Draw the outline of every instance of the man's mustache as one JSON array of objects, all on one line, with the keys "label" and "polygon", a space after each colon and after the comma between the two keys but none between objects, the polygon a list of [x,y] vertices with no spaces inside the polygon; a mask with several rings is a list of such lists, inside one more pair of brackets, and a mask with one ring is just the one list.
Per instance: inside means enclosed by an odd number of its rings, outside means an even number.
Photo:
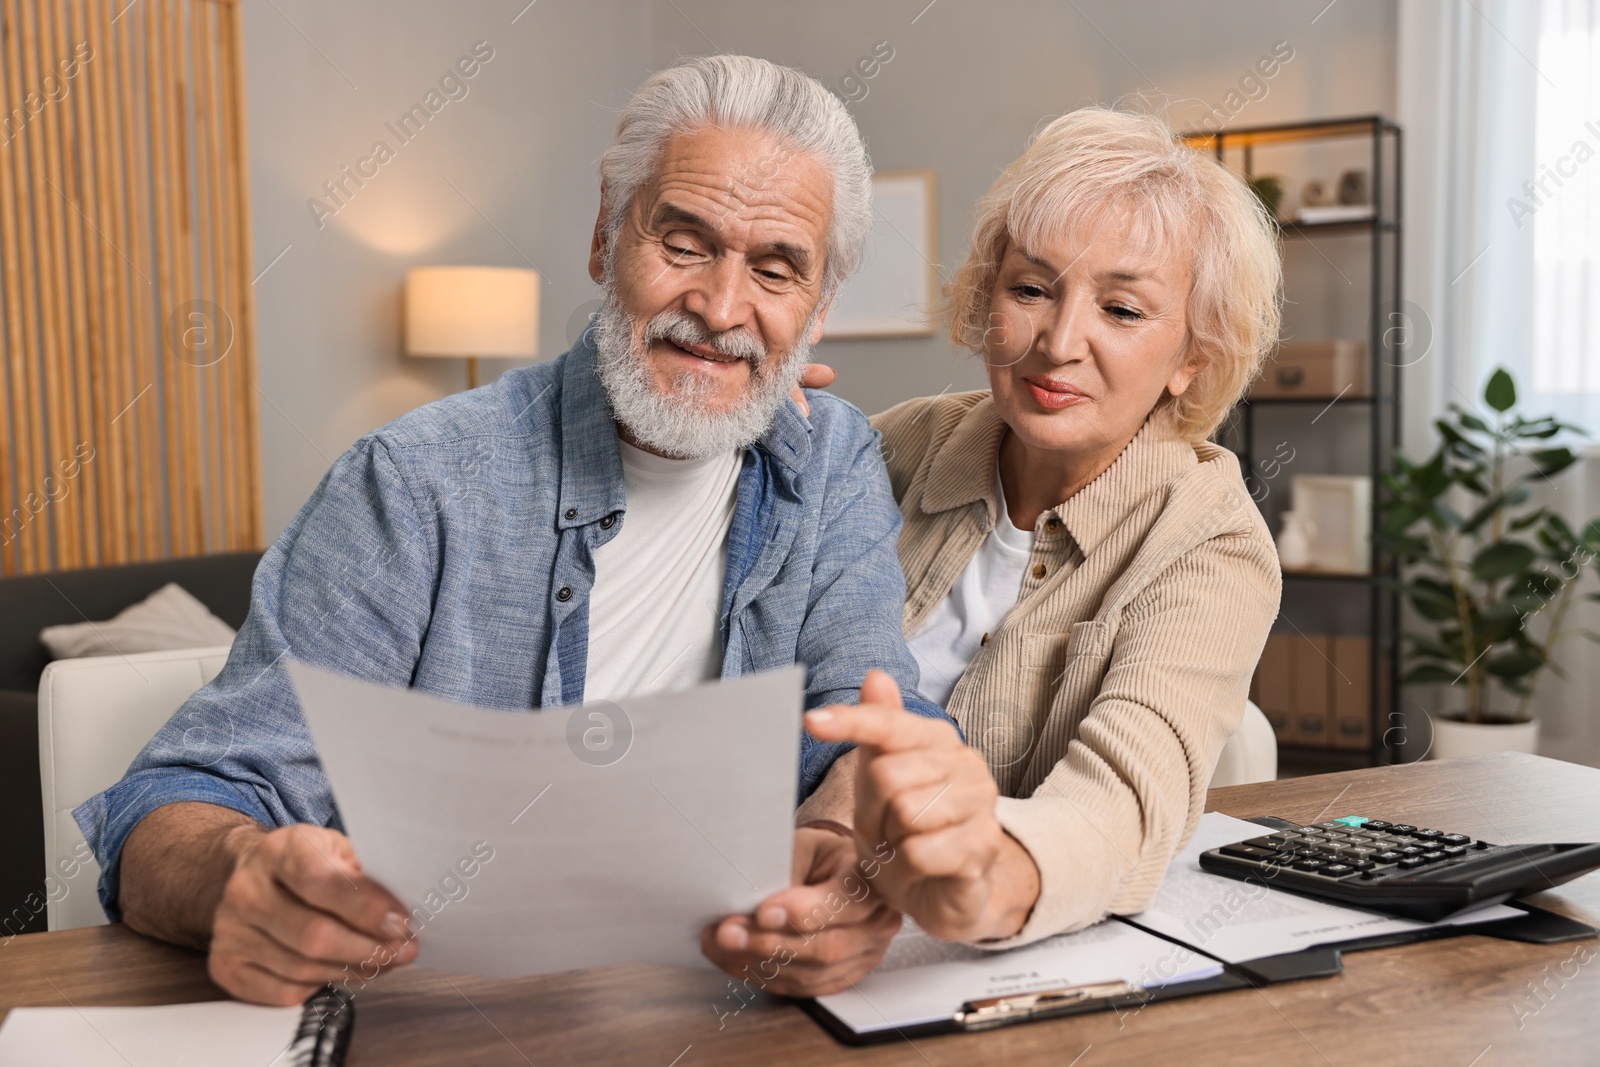
[{"label": "man's mustache", "polygon": [[654,316],[645,327],[644,342],[648,344],[657,340],[665,340],[684,348],[695,346],[711,347],[720,356],[748,359],[758,371],[765,363],[768,355],[767,346],[744,327],[719,332],[713,331],[697,316],[682,310],[670,310]]}]

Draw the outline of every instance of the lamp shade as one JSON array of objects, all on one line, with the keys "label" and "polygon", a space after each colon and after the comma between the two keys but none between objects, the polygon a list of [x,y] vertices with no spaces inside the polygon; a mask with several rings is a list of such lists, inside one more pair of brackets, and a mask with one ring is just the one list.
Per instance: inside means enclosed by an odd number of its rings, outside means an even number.
[{"label": "lamp shade", "polygon": [[532,269],[465,266],[423,266],[408,269],[405,287],[405,351],[411,356],[448,357],[534,357],[538,356],[539,275]]}]

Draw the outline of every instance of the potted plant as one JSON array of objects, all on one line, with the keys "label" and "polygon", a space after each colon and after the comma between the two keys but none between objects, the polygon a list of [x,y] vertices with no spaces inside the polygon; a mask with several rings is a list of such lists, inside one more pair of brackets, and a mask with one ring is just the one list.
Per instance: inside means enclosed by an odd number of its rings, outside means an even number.
[{"label": "potted plant", "polygon": [[1549,442],[1561,432],[1586,433],[1549,415],[1530,419],[1514,412],[1517,391],[1511,375],[1501,367],[1488,378],[1482,398],[1494,415],[1487,419],[1452,402],[1448,418],[1435,421],[1442,443],[1427,461],[1418,465],[1397,452],[1394,471],[1386,476],[1377,546],[1402,564],[1398,589],[1429,628],[1404,633],[1406,666],[1403,685],[1443,684],[1459,697],[1432,715],[1434,733],[1430,751],[1435,758],[1502,750],[1535,751],[1539,724],[1529,711],[1537,682],[1547,668],[1565,677],[1554,656],[1559,642],[1578,633],[1600,642],[1600,634],[1564,627],[1580,574],[1600,556],[1600,519],[1591,520],[1577,533],[1558,513],[1531,504],[1532,488],[1569,467],[1578,457],[1569,449]]}]

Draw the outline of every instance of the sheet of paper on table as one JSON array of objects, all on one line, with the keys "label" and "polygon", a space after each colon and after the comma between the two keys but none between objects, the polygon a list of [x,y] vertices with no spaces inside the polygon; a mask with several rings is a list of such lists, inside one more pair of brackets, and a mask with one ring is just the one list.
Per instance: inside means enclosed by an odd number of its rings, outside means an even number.
[{"label": "sheet of paper on table", "polygon": [[475,709],[415,691],[384,688],[293,662],[288,666],[344,825],[365,870],[409,907],[423,965],[496,978],[627,963],[709,966],[699,951],[700,930],[721,916],[747,911],[789,882],[804,670],[794,667],[667,693],[530,712]]},{"label": "sheet of paper on table", "polygon": [[302,1007],[271,1008],[230,1001],[142,1007],[56,1007],[11,1009],[0,1029],[0,1067],[40,1067],[57,1064],[79,1067],[264,1067],[281,1063],[302,1019]]},{"label": "sheet of paper on table", "polygon": [[1074,933],[1059,935],[1021,948],[999,951],[940,941],[923,932],[909,917],[889,947],[882,964],[852,989],[816,1000],[859,1034],[948,1020],[969,1000],[1044,991],[1085,984],[1124,980],[1146,989],[1220,975],[1222,966],[1200,954],[1118,921],[1106,921]]},{"label": "sheet of paper on table", "polygon": [[[1353,939],[1421,929],[1437,924],[1380,915],[1369,911],[1326,902],[1204,871],[1197,860],[1201,852],[1263,835],[1262,826],[1217,812],[1204,813],[1193,838],[1172,862],[1149,909],[1131,918],[1142,926],[1194,946],[1231,964]],[[1451,916],[1439,924],[1468,924],[1522,916],[1527,913],[1504,905],[1494,905]]]}]

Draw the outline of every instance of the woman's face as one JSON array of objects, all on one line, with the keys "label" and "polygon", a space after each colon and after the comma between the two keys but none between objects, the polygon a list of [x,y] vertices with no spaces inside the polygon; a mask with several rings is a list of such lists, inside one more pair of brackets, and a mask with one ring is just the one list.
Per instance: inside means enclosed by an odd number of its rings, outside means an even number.
[{"label": "woman's face", "polygon": [[1134,436],[1164,391],[1181,394],[1201,368],[1184,362],[1190,280],[1187,259],[1181,247],[1149,254],[1130,238],[1115,212],[1104,221],[1027,253],[1014,241],[1007,246],[990,298],[990,312],[984,347],[992,392],[1001,415],[1024,445],[1034,449],[1076,453],[1088,461],[1109,450],[1115,455]]}]

